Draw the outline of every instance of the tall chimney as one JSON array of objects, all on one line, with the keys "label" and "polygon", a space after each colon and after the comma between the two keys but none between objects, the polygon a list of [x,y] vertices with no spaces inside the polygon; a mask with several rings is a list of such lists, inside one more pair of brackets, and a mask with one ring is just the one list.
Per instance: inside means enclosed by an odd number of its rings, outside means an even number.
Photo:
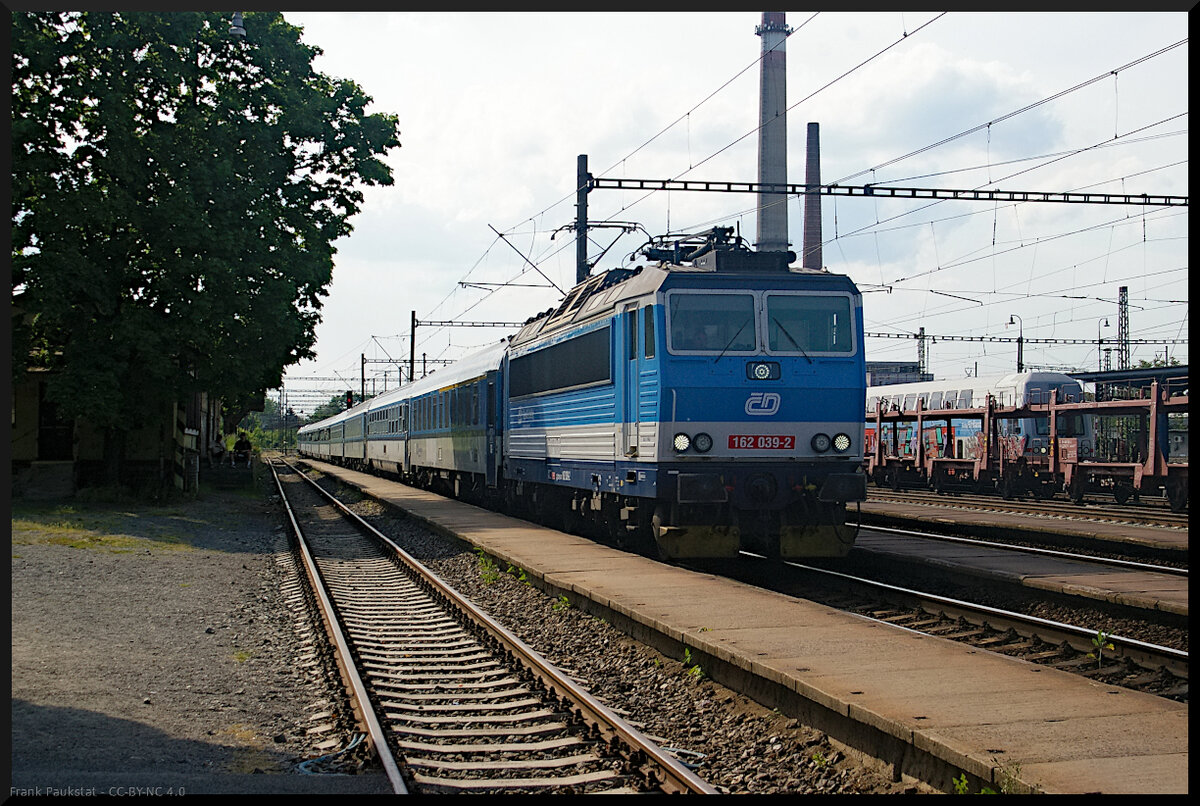
[{"label": "tall chimney", "polygon": [[783,190],[787,183],[786,70],[786,37],[791,32],[785,22],[785,12],[763,12],[761,25],[756,27],[756,34],[762,38],[762,55],[760,75],[760,118],[758,164],[758,182],[762,185],[775,185],[780,187],[780,192],[760,192],[758,196],[756,248],[760,251],[788,251],[787,195]]},{"label": "tall chimney", "polygon": [[819,123],[809,122],[807,128],[806,173],[805,185],[803,247],[802,268],[823,270],[822,241],[822,226],[819,130]]}]

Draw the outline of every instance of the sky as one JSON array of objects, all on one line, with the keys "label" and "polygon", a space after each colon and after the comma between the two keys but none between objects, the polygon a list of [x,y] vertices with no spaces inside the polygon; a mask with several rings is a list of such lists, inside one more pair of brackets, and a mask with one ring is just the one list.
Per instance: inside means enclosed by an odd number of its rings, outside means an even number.
[{"label": "sky", "polygon": [[[359,389],[364,355],[368,393],[396,385],[396,362],[407,363],[412,312],[421,321],[519,322],[556,304],[575,281],[575,173],[579,154],[595,177],[756,182],[761,13],[497,12],[493,13],[285,12],[307,43],[323,50],[314,67],[328,76],[353,80],[374,100],[368,110],[398,115],[401,146],[386,157],[396,183],[367,189],[351,235],[338,241],[333,279],[317,331],[316,358],[287,369],[286,403],[307,412],[339,389]],[[820,123],[823,184],[1188,196],[1188,16],[1184,13],[787,12],[788,181],[804,183],[806,124]],[[966,337],[1085,340],[1089,344],[1024,344],[1026,368],[1101,368],[1097,339],[1117,340],[1119,288],[1127,288],[1130,338],[1164,341],[1130,346],[1131,365],[1168,355],[1186,365],[1188,329],[1188,207],[822,197],[824,267],[852,278],[863,292],[866,332],[867,361],[917,361],[917,329],[925,327],[928,369],[941,379],[1015,371],[1016,343],[962,340]],[[754,195],[597,189],[589,195],[589,220],[635,222],[645,231],[592,230],[589,256],[601,258],[596,271],[646,263],[636,252],[650,236],[732,226],[752,243],[757,232]],[[416,331],[416,362],[453,359],[514,332],[514,327],[421,327]],[[803,241],[803,200],[789,200],[789,238],[797,252]]]}]

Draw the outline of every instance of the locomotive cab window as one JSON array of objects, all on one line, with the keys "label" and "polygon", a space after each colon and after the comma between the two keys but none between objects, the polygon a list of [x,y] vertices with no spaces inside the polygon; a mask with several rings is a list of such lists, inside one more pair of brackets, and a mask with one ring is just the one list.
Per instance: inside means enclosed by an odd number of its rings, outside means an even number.
[{"label": "locomotive cab window", "polygon": [[771,353],[822,353],[849,354],[854,352],[855,348],[849,297],[837,295],[766,294],[767,347]]},{"label": "locomotive cab window", "polygon": [[755,300],[751,294],[718,293],[699,294],[674,294],[669,297],[669,324],[670,351],[674,353],[707,352],[745,353],[757,351],[755,320]]},{"label": "locomotive cab window", "polygon": [[647,306],[642,309],[642,315],[644,319],[643,338],[644,336],[644,349],[643,353],[645,358],[653,358],[655,354],[654,306]]}]

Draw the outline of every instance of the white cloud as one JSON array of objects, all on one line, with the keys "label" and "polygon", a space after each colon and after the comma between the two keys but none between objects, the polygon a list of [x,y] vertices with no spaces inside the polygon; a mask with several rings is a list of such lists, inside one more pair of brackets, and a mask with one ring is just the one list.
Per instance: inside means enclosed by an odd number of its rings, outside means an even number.
[{"label": "white cloud", "polygon": [[[574,220],[575,157],[584,153],[597,176],[755,181],[757,144],[758,109],[758,67],[737,74],[758,59],[757,12],[715,14],[583,13],[329,13],[285,15],[304,27],[304,41],[324,48],[316,69],[358,82],[375,101],[371,109],[399,115],[402,147],[388,156],[396,185],[369,189],[353,235],[339,244],[335,277],[319,334],[320,359],[303,372],[377,348],[369,336],[407,331],[408,317],[520,320],[554,303],[555,291],[521,288],[490,293],[458,282],[545,282],[488,225],[498,228],[561,287],[574,282],[572,233],[548,234]],[[789,13],[788,23],[799,29],[788,41],[790,181],[803,182],[806,122],[821,122],[823,181],[859,174],[850,184],[903,179],[933,187],[974,187],[997,181],[1006,190],[1065,190],[1086,187],[1108,193],[1187,193],[1187,134],[1097,147],[1067,158],[1027,158],[1092,146],[1187,110],[1187,45],[991,127],[883,169],[873,175],[861,172],[1058,93],[1187,37],[1184,14],[949,14],[922,28],[935,13],[822,13],[802,29],[808,13]],[[946,333],[1002,332],[1011,312],[1022,313],[1027,331],[1086,339],[1100,317],[1115,314],[1116,287],[1125,283],[1142,301],[1134,319],[1140,332],[1171,332],[1186,322],[1186,306],[1147,300],[1187,298],[1187,215],[1147,214],[1138,208],[1088,205],[944,203],[824,197],[825,265],[865,284],[891,284],[894,292],[867,295],[868,331],[895,328]],[[589,195],[589,218],[639,221],[653,234],[684,227],[739,224],[744,237],[755,237],[754,197],[734,194],[605,192]],[[500,332],[458,330],[424,346],[444,352],[489,340]],[[932,349],[935,372],[959,373],[966,349],[945,341]],[[869,357],[916,357],[912,341],[869,342]],[[641,240],[626,236],[607,254],[603,267],[616,266]],[[1092,365],[1096,350],[1084,346],[1042,351]],[[801,103],[802,99],[896,41],[896,47]],[[800,201],[789,204],[792,244],[802,242]],[[1186,116],[1140,136],[1187,130]],[[986,362],[1008,363],[1007,352],[989,348]],[[607,246],[611,231],[598,230],[592,238]]]}]

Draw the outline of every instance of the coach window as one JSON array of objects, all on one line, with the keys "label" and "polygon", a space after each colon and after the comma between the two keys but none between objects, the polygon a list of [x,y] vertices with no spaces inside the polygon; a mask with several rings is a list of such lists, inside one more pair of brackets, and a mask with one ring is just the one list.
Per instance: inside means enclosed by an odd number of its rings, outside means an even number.
[{"label": "coach window", "polygon": [[710,353],[748,353],[757,351],[756,329],[754,323],[755,300],[751,294],[714,293],[698,294],[675,293],[669,296],[668,315],[669,350],[675,353],[705,352]]},{"label": "coach window", "polygon": [[641,309],[644,320],[643,336],[644,340],[644,358],[653,358],[655,354],[654,306],[648,306]]}]

